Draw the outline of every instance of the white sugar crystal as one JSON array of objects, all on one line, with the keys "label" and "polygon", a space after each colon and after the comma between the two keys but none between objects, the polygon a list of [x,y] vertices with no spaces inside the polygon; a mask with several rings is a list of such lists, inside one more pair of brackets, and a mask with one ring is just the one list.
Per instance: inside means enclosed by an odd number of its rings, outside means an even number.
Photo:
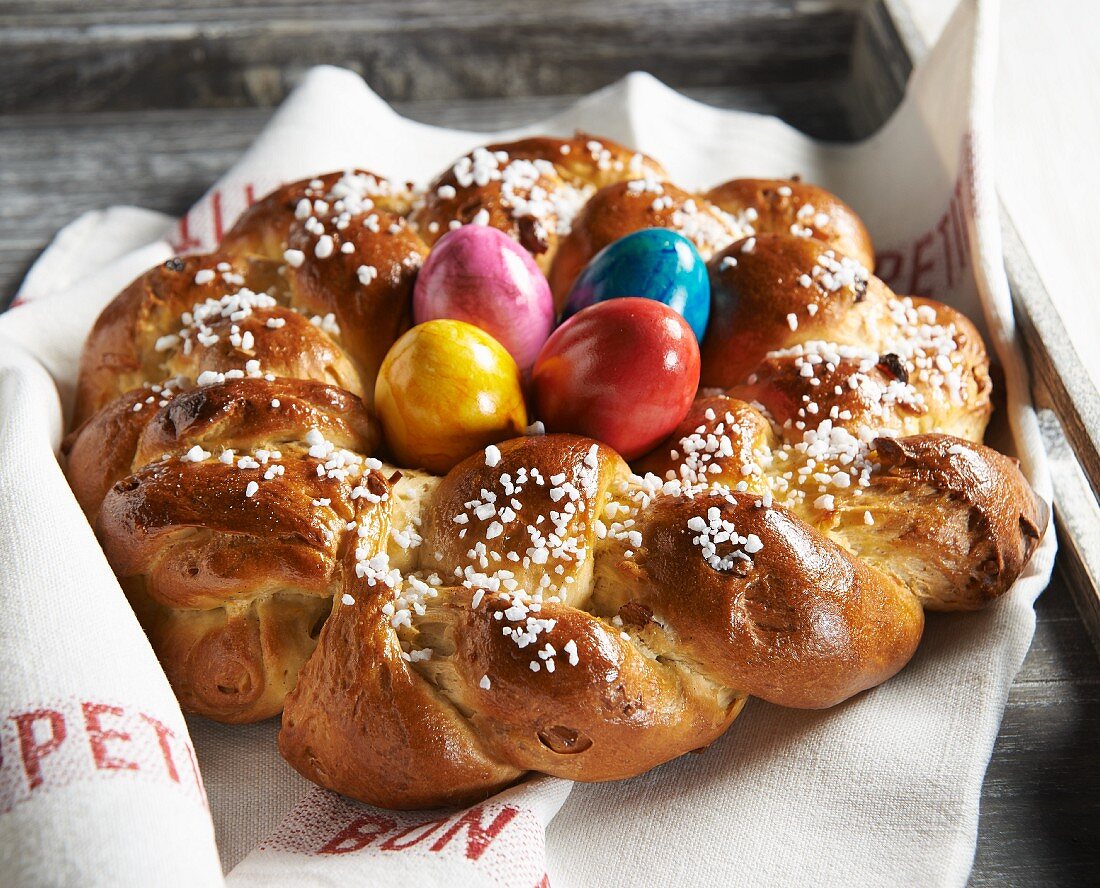
[{"label": "white sugar crystal", "polygon": [[204,450],[200,445],[194,445],[181,457],[181,461],[188,462],[201,462],[210,458],[211,452]]},{"label": "white sugar crystal", "polygon": [[578,650],[575,640],[569,639],[563,646],[563,650],[568,656],[568,661],[570,666],[576,666],[579,662]]},{"label": "white sugar crystal", "polygon": [[[722,518],[721,510],[716,506],[710,506],[705,519],[701,516],[694,516],[688,520],[688,529],[698,533],[691,541],[701,549],[704,560],[714,569],[720,571],[729,571],[738,560],[751,562],[750,555],[760,551],[763,547],[757,535],[740,536],[732,522]],[[724,555],[719,554],[718,547],[728,545],[730,550]]]}]

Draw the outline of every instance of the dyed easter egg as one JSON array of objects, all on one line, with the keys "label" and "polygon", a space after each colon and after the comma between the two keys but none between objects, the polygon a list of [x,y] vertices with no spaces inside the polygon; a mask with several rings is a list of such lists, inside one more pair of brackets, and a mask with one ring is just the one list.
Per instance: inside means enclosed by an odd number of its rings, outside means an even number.
[{"label": "dyed easter egg", "polygon": [[500,343],[483,330],[460,320],[432,320],[411,328],[393,344],[382,363],[375,385],[375,404],[388,445],[400,465],[423,468],[441,475],[461,460],[492,443],[522,434],[528,422],[519,371],[515,361]]},{"label": "dyed easter egg", "polygon": [[695,397],[700,375],[700,355],[697,339],[684,317],[662,303],[650,299],[626,297],[597,303],[577,313],[553,333],[535,361],[531,379],[532,392],[538,415],[549,431],[574,432],[602,440],[628,459],[647,453],[670,433],[683,418]]},{"label": "dyed easter egg", "polygon": [[685,318],[700,343],[705,333],[710,311],[710,287],[705,263],[694,244],[681,234],[667,229],[652,228],[633,232],[611,243],[593,258],[578,277],[568,296],[564,315],[568,317],[592,304],[615,298],[630,296],[648,298],[667,305]]},{"label": "dyed easter egg", "polygon": [[530,367],[553,328],[555,315],[552,295],[546,279],[526,249],[500,230],[486,226],[466,225],[446,234],[436,243],[418,274],[413,295],[413,313],[416,324],[442,317],[466,321],[488,332],[510,353],[522,371]]}]

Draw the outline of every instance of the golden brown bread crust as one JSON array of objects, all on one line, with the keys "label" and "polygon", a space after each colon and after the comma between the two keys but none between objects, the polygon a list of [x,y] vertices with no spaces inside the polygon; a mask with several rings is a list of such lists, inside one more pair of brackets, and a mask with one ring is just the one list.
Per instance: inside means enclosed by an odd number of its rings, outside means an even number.
[{"label": "golden brown bread crust", "polygon": [[74,424],[80,424],[120,394],[137,388],[147,381],[158,383],[172,376],[164,365],[163,355],[154,347],[161,336],[174,331],[182,314],[214,293],[224,293],[224,282],[218,276],[203,285],[195,281],[198,271],[225,263],[226,273],[242,275],[253,268],[217,254],[208,256],[175,257],[141,275],[108,304],[95,323],[82,351],[75,403]]},{"label": "golden brown bread crust", "polygon": [[[664,480],[674,479],[685,485],[719,485],[763,495],[769,488],[763,471],[744,472],[743,467],[756,467],[779,447],[779,439],[768,416],[754,405],[725,394],[698,396],[679,425],[661,445],[635,462],[635,470],[642,475],[653,474]],[[712,435],[715,450],[712,454],[706,450]]]},{"label": "golden brown bread crust", "polygon": [[768,353],[814,340],[877,349],[883,325],[889,325],[888,305],[891,294],[886,286],[861,266],[838,254],[822,241],[779,234],[763,234],[739,240],[714,256],[709,263],[712,297],[711,316],[702,347],[702,385],[726,388],[743,381]]},{"label": "golden brown bread crust", "polygon": [[[661,446],[639,463],[638,470],[683,483],[716,485],[750,494],[760,502],[781,504],[807,524],[837,540],[864,562],[900,583],[920,603],[933,610],[972,610],[985,605],[1007,591],[1030,559],[1049,521],[1049,508],[1029,487],[1014,461],[981,444],[946,434],[909,434],[911,418],[853,410],[851,416],[803,424],[801,430],[789,420],[781,424],[751,404],[723,395],[699,398],[688,416]],[[816,391],[806,383],[812,377],[801,377],[805,391]]]},{"label": "golden brown bread crust", "polygon": [[[244,496],[250,474],[220,463],[198,464],[172,460],[151,466],[113,486],[100,511],[96,527],[103,549],[140,614],[168,677],[188,709],[227,721],[254,721],[279,713],[282,698],[311,649],[316,625],[328,609],[335,586],[335,552],[325,533],[334,535],[350,515],[350,491],[344,483],[317,478],[312,465],[287,464],[285,476],[264,483],[253,497]],[[333,504],[323,511],[311,504],[324,496]]]},{"label": "golden brown bread crust", "polygon": [[[600,444],[594,458],[589,456],[594,441],[575,435],[554,436],[513,439],[500,446],[501,464],[490,467],[479,452],[448,473],[434,493],[425,539],[428,549],[434,553],[430,566],[446,577],[464,569],[470,562],[471,538],[480,539],[488,534],[498,509],[482,518],[475,514],[458,526],[453,517],[469,513],[466,503],[486,499],[481,492],[487,490],[499,499],[517,497],[523,506],[512,522],[501,522],[500,535],[494,538],[494,550],[524,552],[530,544],[531,528],[575,542],[567,548],[550,547],[544,561],[508,565],[520,588],[535,587],[548,576],[554,592],[570,602],[574,587],[583,588],[591,571],[591,559],[577,556],[575,550],[588,551],[595,541],[595,522],[609,486],[628,477],[628,467],[615,452]],[[543,483],[533,478],[525,485],[502,485],[498,479],[509,470],[501,465],[540,471]],[[525,516],[550,516],[552,512],[562,517],[549,529],[528,523]],[[578,499],[561,495],[568,484],[581,494]],[[562,479],[555,485],[548,483],[551,478]],[[566,511],[566,502],[572,505],[573,511]]]},{"label": "golden brown bread crust", "polygon": [[[171,260],[133,282],[98,319],[81,360],[76,427],[62,447],[72,485],[185,708],[231,723],[284,714],[279,748],[295,769],[324,786],[387,808],[463,804],[493,793],[532,770],[586,781],[624,778],[715,740],[753,694],[785,706],[827,707],[888,678],[904,665],[920,640],[924,609],[970,610],[999,597],[1025,568],[1048,523],[1048,512],[1011,460],[979,444],[991,409],[988,358],[970,321],[935,301],[896,295],[870,273],[871,244],[857,217],[833,195],[795,181],[735,180],[698,197],[667,182],[660,165],[621,146],[579,134],[571,140],[536,138],[479,150],[445,171],[414,210],[408,190],[358,170],[290,184],[260,201],[239,220],[215,254]],[[442,478],[381,464],[384,445],[368,401],[383,354],[408,324],[411,289],[428,245],[454,220],[499,226],[534,251],[562,300],[583,264],[614,239],[650,224],[679,229],[707,255],[715,304],[703,351],[705,391],[666,443],[631,466],[600,443],[567,434],[514,439],[471,457]]]},{"label": "golden brown bread crust", "polygon": [[355,191],[368,198],[373,206],[387,213],[403,216],[409,212],[414,196],[409,186],[397,184],[362,169],[336,172],[283,185],[266,195],[243,212],[223,238],[219,249],[233,255],[258,257],[280,262],[287,247],[291,230],[307,215],[296,212],[303,201],[329,200],[334,187],[344,184],[346,189]]},{"label": "golden brown bread crust", "polygon": [[[894,675],[912,656],[923,630],[923,612],[918,601],[900,584],[892,582],[779,506],[764,507],[758,495],[749,493],[713,494],[693,498],[663,497],[646,513],[640,569],[622,588],[634,587],[631,600],[646,606],[655,619],[675,633],[679,648],[722,684],[780,705],[804,708],[823,708],[837,703]],[[759,550],[752,555],[732,544],[717,544],[718,555],[742,554],[727,568],[715,569],[699,555],[691,522],[705,515],[709,524],[722,522],[735,528],[738,536],[758,538]]]},{"label": "golden brown bread crust", "polygon": [[650,176],[664,179],[668,176],[660,162],[612,140],[578,131],[569,139],[540,136],[530,137],[506,143],[495,143],[485,147],[490,152],[505,151],[511,160],[548,160],[557,167],[562,178],[573,183],[593,186],[597,189],[631,176]]},{"label": "golden brown bread crust", "polygon": [[304,378],[335,384],[371,401],[376,373],[389,347],[410,325],[412,284],[428,248],[402,218],[386,211],[378,201],[378,180],[366,173],[322,176],[326,190],[307,188],[316,198],[299,197],[305,211],[289,210],[290,203],[303,191],[300,182],[253,206],[228,238],[229,250],[172,259],[142,275],[108,305],[95,324],[82,353],[74,420],[79,424],[123,392],[178,376],[195,383],[205,371],[253,376]]},{"label": "golden brown bread crust", "polygon": [[849,256],[873,270],[874,250],[861,220],[840,199],[821,188],[793,180],[738,179],[727,182],[699,195],[683,191],[657,174],[646,173],[604,187],[593,196],[573,224],[571,232],[558,249],[548,276],[559,308],[580,272],[602,248],[631,232],[654,226],[678,231],[694,242],[705,260],[744,236],[773,234],[818,239],[841,256]]},{"label": "golden brown bread crust", "polygon": [[594,194],[577,217],[568,235],[558,248],[548,275],[556,305],[560,308],[564,305],[570,289],[582,270],[600,250],[629,233],[646,228],[668,228],[679,232],[692,241],[705,259],[735,240],[753,231],[744,216],[733,216],[705,200],[661,179],[649,176],[633,178],[606,186]]},{"label": "golden brown bread crust", "polygon": [[177,454],[196,445],[251,451],[264,447],[274,448],[302,441],[313,428],[338,447],[370,453],[378,448],[382,437],[376,421],[359,399],[345,390],[310,380],[279,378],[275,380],[239,379],[189,390],[179,395],[156,414],[143,433],[135,453],[135,465],[143,466],[165,455]]},{"label": "golden brown bread crust", "polygon": [[[234,321],[230,318],[219,319],[208,324],[206,329],[219,338],[212,344],[189,351],[175,350],[164,364],[171,377],[198,380],[204,372],[219,373],[225,369],[256,362],[256,369],[247,373],[254,377],[268,375],[276,378],[311,379],[325,382],[345,389],[361,397],[365,395],[361,372],[330,333],[297,312],[276,308],[253,311],[249,317]],[[254,344],[248,347],[237,344],[234,337],[249,337],[254,337]],[[266,322],[274,319],[283,323],[272,330]]]},{"label": "golden brown bread crust", "polygon": [[354,363],[367,386],[362,394],[369,401],[373,401],[374,379],[389,348],[411,324],[412,289],[416,274],[428,252],[427,246],[401,217],[377,209],[369,214],[375,220],[369,225],[353,225],[345,229],[329,226],[327,235],[319,235],[301,226],[292,227],[289,240],[290,248],[300,250],[307,256],[315,255],[322,237],[329,237],[333,244],[332,256],[323,262],[311,261],[289,267],[286,273],[295,306],[307,315],[324,316],[332,313],[340,332],[340,344]]},{"label": "golden brown bread crust", "polygon": [[[61,445],[69,480],[84,512],[93,519],[109,489],[134,470],[169,455],[179,455],[194,446],[249,450],[301,439],[314,427],[342,447],[373,453],[381,445],[381,432],[358,398],[343,389],[306,380],[279,378],[270,381],[244,378],[184,391],[176,403],[170,404],[179,392],[156,384],[126,392],[71,432]],[[271,408],[277,399],[280,409]]]},{"label": "golden brown bread crust", "polygon": [[[335,585],[336,544],[354,513],[350,481],[317,473],[317,461],[308,457],[305,439],[312,429],[337,448],[376,449],[380,437],[374,421],[358,399],[342,390],[309,381],[240,379],[183,392],[157,411],[129,412],[128,433],[111,440],[110,474],[102,469],[92,477],[99,487],[120,477],[106,492],[102,506],[89,494],[84,508],[97,517],[96,530],[109,560],[122,581],[179,696],[188,709],[226,721],[251,721],[276,714],[301,665],[312,651],[320,621],[328,612]],[[91,452],[102,425],[95,419],[78,430],[70,450],[69,472],[79,472]],[[269,466],[279,465],[283,474],[267,477]],[[219,459],[211,451],[223,447]]]},{"label": "golden brown bread crust", "polygon": [[[518,767],[583,781],[603,781],[627,778],[718,739],[741,710],[746,696],[723,689],[717,693],[713,684],[676,660],[659,661],[628,633],[579,609],[550,602],[540,613],[541,618],[555,621],[554,627],[540,636],[540,641],[558,651],[571,642],[576,647],[578,666],[532,672],[528,657],[499,632],[494,616],[506,610],[506,602],[495,600],[482,612],[463,609],[454,630],[457,649],[456,671],[468,693],[472,721],[495,756]],[[482,675],[493,675],[491,688],[483,690],[476,683]]]},{"label": "golden brown bread crust", "polygon": [[131,473],[138,442],[147,424],[174,395],[173,389],[157,385],[158,391],[142,387],[120,395],[69,433],[62,442],[61,453],[65,460],[67,478],[80,506],[90,520],[94,520],[103,499],[114,484]]},{"label": "golden brown bread crust", "polygon": [[[701,385],[736,390],[740,398],[762,401],[781,423],[793,415],[790,394],[805,395],[804,380],[798,379],[806,361],[829,357],[834,368],[825,377],[814,369],[820,391],[828,400],[838,382],[845,384],[859,366],[878,357],[874,391],[893,379],[914,389],[915,399],[906,406],[911,414],[925,417],[912,430],[946,430],[979,440],[989,419],[991,383],[984,346],[973,324],[958,312],[933,300],[898,296],[863,267],[817,240],[780,235],[759,235],[734,244],[711,259],[712,314],[702,348]],[[850,403],[840,403],[840,408],[866,409]],[[836,354],[846,365],[838,368]],[[882,401],[880,392],[871,400]],[[897,410],[891,420],[900,421]]]},{"label": "golden brown bread crust", "polygon": [[[983,445],[946,435],[924,435],[897,439],[885,438],[875,440],[875,459],[881,466],[860,505],[871,510],[882,536],[876,541],[865,523],[842,524],[838,533],[864,560],[890,575],[901,576],[926,609],[944,611],[979,609],[1000,596],[1023,571],[1049,523],[1049,507],[1029,488],[1015,461]],[[894,539],[905,545],[888,547],[881,541]]]},{"label": "golden brown bread crust", "polygon": [[[469,801],[486,795],[531,769],[583,780],[620,779],[715,740],[738,713],[745,698],[671,658],[664,663],[612,623],[582,609],[591,595],[593,559],[598,561],[596,525],[611,488],[630,477],[616,453],[577,436],[559,435],[503,442],[499,464],[488,466],[480,454],[455,467],[435,490],[417,570],[407,569],[407,576],[467,577],[465,585],[437,585],[419,600],[403,586],[396,591],[424,609],[396,627],[380,609],[394,600],[388,587],[353,582],[355,563],[346,565],[348,607],[339,605],[322,633],[319,649],[286,702],[280,746],[287,759],[309,778],[375,804],[400,807]],[[506,588],[486,589],[501,580],[497,570],[469,551],[490,543],[496,552],[528,553],[509,570],[516,592],[552,576],[545,599],[529,610]],[[533,556],[532,533],[564,499],[576,510],[544,531],[548,537],[568,524],[576,546],[544,546],[545,559]],[[512,490],[515,512],[502,534],[489,531],[502,514],[471,515],[470,498],[485,501],[503,486]],[[360,539],[383,540],[391,529],[391,499],[386,499],[360,520],[371,527]],[[430,642],[432,657],[406,666],[401,652],[425,650]],[[356,554],[359,565],[380,551],[376,544]],[[363,701],[382,701],[371,718],[363,717]],[[443,773],[424,773],[424,760],[439,761]],[[536,635],[540,655],[519,633]],[[345,690],[351,680],[363,694],[349,696]],[[562,656],[544,657],[548,644]]]},{"label": "golden brown bread crust", "polygon": [[347,545],[344,560],[344,587],[353,598],[336,597],[333,613],[322,630],[318,650],[305,666],[299,682],[286,699],[279,744],[281,753],[304,776],[336,791],[386,807],[407,808],[465,804],[484,797],[516,780],[521,772],[487,756],[476,733],[453,705],[448,704],[402,657],[402,648],[385,608],[392,605],[392,590],[383,584],[354,583],[357,561],[377,555],[391,530],[389,501],[361,509],[357,523],[372,531],[361,538],[367,551],[357,554],[355,545]]},{"label": "golden brown bread crust", "polygon": [[307,662],[296,688],[288,695],[279,738],[280,753],[304,776],[325,787],[383,807],[399,809],[465,805],[484,798],[518,779],[522,772],[487,755],[477,734],[452,706],[440,702],[432,688],[399,655],[400,649],[386,631],[388,625],[379,613],[385,598],[358,599],[351,608],[339,604],[325,625],[317,654]]},{"label": "golden brown bread crust", "polygon": [[875,257],[870,237],[862,221],[851,208],[836,196],[820,187],[794,179],[766,179],[744,178],[729,181],[711,189],[702,196],[734,217],[748,214],[756,234],[775,233],[814,238],[828,244],[839,254],[851,257],[873,272]]},{"label": "golden brown bread crust", "polygon": [[532,254],[542,271],[549,271],[561,239],[570,231],[576,213],[596,189],[634,176],[666,177],[659,163],[612,141],[578,133],[571,139],[533,137],[509,143],[497,143],[480,148],[460,159],[431,183],[409,219],[430,245],[459,224],[482,223],[500,229],[520,242]]},{"label": "golden brown bread crust", "polygon": [[[992,409],[989,397],[991,386],[984,350],[976,360],[959,348],[948,359],[956,371],[950,386],[940,374],[929,375],[912,368],[912,361],[889,350],[879,353],[813,342],[787,350],[771,353],[756,368],[745,383],[728,388],[728,393],[743,400],[760,404],[783,430],[782,434],[789,440],[798,440],[808,425],[817,426],[815,419],[833,418],[834,425],[856,428],[866,427],[900,434],[949,433],[972,440],[981,440]],[[804,370],[811,359],[819,362],[811,364],[812,376]]]}]

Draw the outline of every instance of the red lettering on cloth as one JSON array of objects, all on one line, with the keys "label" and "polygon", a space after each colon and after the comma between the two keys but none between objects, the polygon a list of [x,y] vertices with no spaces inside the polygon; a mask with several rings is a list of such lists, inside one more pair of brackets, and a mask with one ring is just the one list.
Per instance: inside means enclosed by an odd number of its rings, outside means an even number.
[{"label": "red lettering on cloth", "polygon": [[193,747],[188,743],[184,747],[190,762],[195,785],[199,792],[203,804],[209,811],[209,802],[201,776],[198,767]]},{"label": "red lettering on cloth", "polygon": [[963,183],[957,180],[955,188],[955,204],[961,222],[960,229],[960,255],[969,257],[970,253],[969,231],[966,222],[965,204],[966,194],[963,189]]},{"label": "red lettering on cloth", "polygon": [[[57,750],[65,740],[67,732],[65,721],[61,713],[52,709],[40,709],[12,716],[12,720],[16,723],[23,766],[30,788],[34,789],[42,785],[44,780],[41,764],[43,758]],[[48,723],[50,732],[48,739],[40,740],[36,737],[35,725],[44,722]]]},{"label": "red lettering on cloth", "polygon": [[192,236],[190,229],[190,216],[186,215],[179,221],[175,242],[172,246],[179,253],[185,253],[202,246],[202,241]]},{"label": "red lettering on cloth", "polygon": [[398,851],[413,847],[423,841],[435,832],[447,822],[447,818],[440,819],[423,822],[411,825],[388,839],[380,846],[380,850],[387,851]]},{"label": "red lettering on cloth", "polygon": [[947,274],[947,284],[949,287],[954,285],[954,272],[951,245],[947,230],[951,215],[951,208],[942,216],[936,228],[940,234],[946,259],[945,265]]},{"label": "red lettering on cloth", "polygon": [[[0,757],[0,815],[45,790],[54,790],[98,779],[112,779],[112,775],[125,774],[196,796],[203,805],[208,805],[191,746],[178,729],[169,728],[165,721],[123,704],[72,697],[61,701],[50,700],[47,706],[26,705],[8,715],[0,715],[0,742],[7,754]],[[185,755],[191,765],[194,782],[186,779]]]},{"label": "red lettering on cloth", "polygon": [[907,292],[912,295],[929,295],[923,290],[924,282],[923,274],[935,268],[935,261],[922,261],[925,252],[933,243],[933,232],[927,232],[914,242],[909,286]]},{"label": "red lettering on cloth", "polygon": [[482,824],[483,806],[476,806],[463,813],[451,826],[429,849],[434,852],[441,851],[454,837],[464,830],[467,834],[465,853],[468,859],[477,860],[492,841],[519,812],[517,808],[505,805],[487,827]]},{"label": "red lettering on cloth", "polygon": [[214,242],[219,244],[223,236],[222,204],[221,194],[219,190],[213,190],[211,197],[211,209],[212,213]]},{"label": "red lettering on cloth", "polygon": [[353,820],[320,848],[318,854],[343,854],[358,851],[369,845],[377,839],[396,828],[397,822],[389,818],[375,815],[366,815]]},{"label": "red lettering on cloth", "polygon": [[114,728],[103,727],[102,716],[107,715],[117,718],[122,717],[124,711],[121,707],[97,703],[83,702],[82,707],[88,740],[96,767],[103,770],[139,770],[138,762],[131,761],[111,752],[108,747],[109,741],[115,741],[119,745],[131,742],[131,735],[127,732]]},{"label": "red lettering on cloth", "polygon": [[400,852],[423,844],[434,836],[435,840],[426,850],[435,853],[441,852],[460,836],[465,835],[465,846],[461,849],[468,860],[476,861],[520,811],[511,805],[501,807],[487,824],[486,807],[479,804],[455,817],[445,817],[402,825],[399,819],[373,814],[366,814],[354,818],[324,843],[317,853],[324,854],[343,854],[356,852],[373,845],[381,852]]},{"label": "red lettering on cloth", "polygon": [[152,727],[156,735],[161,753],[163,757],[168,775],[174,782],[179,783],[180,779],[173,757],[169,740],[174,739],[174,733],[166,726],[158,720],[143,713],[139,713],[140,718]]}]

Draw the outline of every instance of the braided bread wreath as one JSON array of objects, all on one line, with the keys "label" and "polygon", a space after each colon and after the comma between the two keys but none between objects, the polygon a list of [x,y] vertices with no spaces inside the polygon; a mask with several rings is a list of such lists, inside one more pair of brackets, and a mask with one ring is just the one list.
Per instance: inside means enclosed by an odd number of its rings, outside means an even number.
[{"label": "braided bread wreath", "polygon": [[[872,274],[872,244],[858,216],[835,196],[801,181],[740,179],[694,195],[668,182],[659,163],[618,145],[579,134],[574,139],[535,138],[476,150],[446,171],[421,196],[363,170],[284,185],[246,211],[213,254],[174,258],[138,277],[99,316],[82,355],[74,429],[63,445],[69,479],[184,708],[223,722],[251,722],[282,713],[280,752],[305,777],[348,796],[393,809],[462,804],[487,797],[531,770],[587,782],[627,778],[716,740],[753,695],[783,706],[826,708],[891,677],[911,658],[923,631],[923,610],[976,610],[1003,594],[1022,571],[1045,530],[1047,512],[1012,460],[980,444],[991,411],[989,366],[981,337],[965,316],[930,299],[898,296]],[[697,399],[669,440],[630,466],[608,445],[568,433],[513,437],[473,453],[441,477],[392,463],[372,403],[376,376],[389,347],[409,326],[413,280],[435,240],[464,223],[486,224],[517,238],[547,274],[559,309],[576,276],[602,247],[639,228],[670,228],[687,236],[707,260],[713,301]]]}]

